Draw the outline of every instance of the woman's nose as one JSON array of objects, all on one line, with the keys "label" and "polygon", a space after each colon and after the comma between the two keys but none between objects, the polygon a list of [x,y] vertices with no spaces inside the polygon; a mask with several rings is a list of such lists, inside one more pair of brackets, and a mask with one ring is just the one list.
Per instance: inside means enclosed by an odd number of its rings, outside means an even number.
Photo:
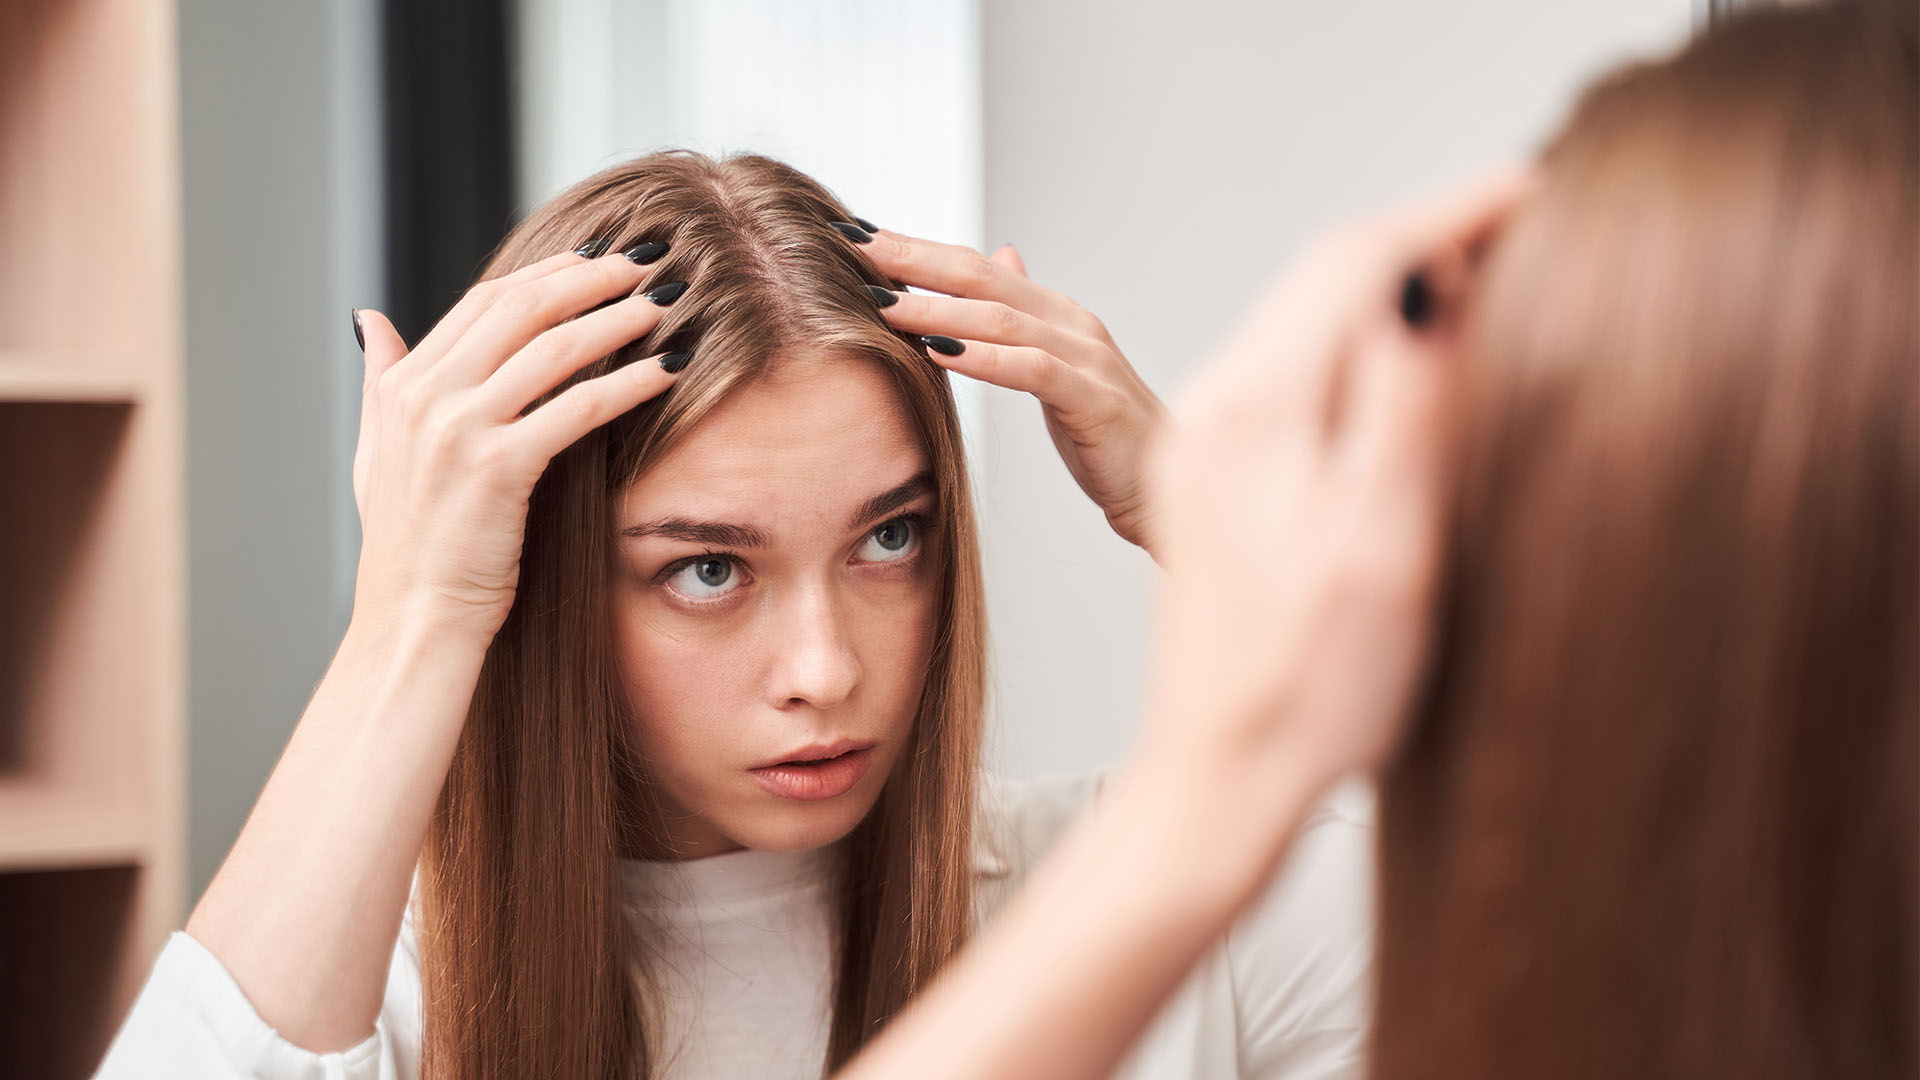
[{"label": "woman's nose", "polygon": [[829,587],[799,588],[787,598],[789,609],[780,621],[780,635],[772,689],[777,705],[804,704],[820,709],[830,709],[846,701],[860,680],[861,669],[843,604],[839,603]]}]

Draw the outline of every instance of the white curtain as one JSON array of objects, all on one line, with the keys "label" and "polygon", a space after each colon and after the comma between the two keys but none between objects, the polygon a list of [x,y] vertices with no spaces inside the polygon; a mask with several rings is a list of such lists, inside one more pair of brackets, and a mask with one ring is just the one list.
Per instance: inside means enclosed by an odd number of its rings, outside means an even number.
[{"label": "white curtain", "polygon": [[[690,148],[713,154],[752,151],[782,159],[823,182],[862,216],[889,228],[980,248],[983,238],[979,1],[973,0],[522,0],[518,15],[519,190],[523,207],[531,207],[594,171],[634,155],[666,148]],[[955,380],[963,424],[974,447],[980,408],[979,387]]]},{"label": "white curtain", "polygon": [[883,225],[977,246],[981,238],[981,139],[977,0],[661,0],[523,0],[520,13],[520,191],[529,206],[600,167],[646,151],[682,146],[714,153],[753,151],[781,158],[824,182],[862,215]]}]

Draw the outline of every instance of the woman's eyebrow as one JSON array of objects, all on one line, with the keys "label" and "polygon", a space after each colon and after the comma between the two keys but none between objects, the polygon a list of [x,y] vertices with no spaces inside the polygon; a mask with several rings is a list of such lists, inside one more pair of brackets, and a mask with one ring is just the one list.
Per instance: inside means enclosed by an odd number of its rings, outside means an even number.
[{"label": "woman's eyebrow", "polygon": [[670,518],[658,522],[644,523],[622,529],[621,537],[659,536],[679,541],[718,547],[751,549],[771,546],[767,535],[756,527],[729,523],[694,521],[682,518]]},{"label": "woman's eyebrow", "polygon": [[930,471],[924,471],[909,480],[867,500],[849,520],[847,526],[849,530],[856,529],[887,516],[933,490],[932,477]]},{"label": "woman's eyebrow", "polygon": [[[668,518],[661,521],[637,524],[621,530],[620,536],[634,538],[652,536],[717,547],[751,549],[772,547],[772,542],[768,534],[754,526],[712,521],[697,521],[684,518]],[[922,472],[909,480],[867,500],[849,520],[848,530],[856,529],[891,514],[933,490],[931,472]]]}]

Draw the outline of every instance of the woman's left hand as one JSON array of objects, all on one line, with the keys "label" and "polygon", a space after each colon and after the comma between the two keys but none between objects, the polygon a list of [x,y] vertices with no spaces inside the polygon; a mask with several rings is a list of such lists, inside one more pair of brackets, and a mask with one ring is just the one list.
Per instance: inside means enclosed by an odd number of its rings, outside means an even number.
[{"label": "woman's left hand", "polygon": [[1147,447],[1166,420],[1167,409],[1127,361],[1100,320],[1070,299],[1030,281],[1018,254],[1009,244],[989,258],[972,249],[882,231],[864,248],[878,268],[891,279],[947,295],[888,293],[897,299],[881,309],[890,325],[929,337],[929,355],[948,370],[1037,397],[1049,432],[1071,474],[1121,537],[1153,553],[1152,524],[1144,474]]}]

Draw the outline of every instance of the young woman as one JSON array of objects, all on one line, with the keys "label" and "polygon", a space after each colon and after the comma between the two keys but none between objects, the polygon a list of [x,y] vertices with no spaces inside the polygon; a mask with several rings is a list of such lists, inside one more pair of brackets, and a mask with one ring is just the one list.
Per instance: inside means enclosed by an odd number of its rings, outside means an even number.
[{"label": "young woman", "polygon": [[[1207,941],[1258,891],[1321,790],[1350,771],[1383,770],[1381,932],[1370,1076],[1882,1078],[1920,1075],[1920,232],[1920,35],[1910,3],[1768,8],[1706,34],[1674,59],[1621,71],[1589,92],[1530,179],[1513,177],[1334,237],[1289,275],[1190,403],[1158,467],[1158,554],[1171,571],[1146,744],[1010,910],[842,1078],[1101,1077]],[[1457,334],[1464,270],[1504,218]],[[1422,618],[1438,595],[1438,634],[1424,690]]]},{"label": "young woman", "polygon": [[[814,182],[767,159],[660,154],[601,173],[562,194],[513,231],[471,292],[411,351],[376,313],[360,313],[368,373],[354,481],[365,533],[350,630],[227,862],[161,958],[102,1075],[427,1077],[814,1077],[845,1062],[934,977],[1094,794],[1098,780],[981,788],[978,760],[985,650],[978,555],[957,421],[943,363],[1039,394],[1070,466],[1125,536],[1150,541],[1139,465],[1162,410],[1093,318],[1001,261],[864,227]],[[1327,812],[1293,874],[1234,934],[1139,1049],[1142,1076],[1339,1075],[1354,1064],[1362,1033],[1369,908],[1367,829]],[[951,294],[928,299],[895,291],[902,280]]]}]

